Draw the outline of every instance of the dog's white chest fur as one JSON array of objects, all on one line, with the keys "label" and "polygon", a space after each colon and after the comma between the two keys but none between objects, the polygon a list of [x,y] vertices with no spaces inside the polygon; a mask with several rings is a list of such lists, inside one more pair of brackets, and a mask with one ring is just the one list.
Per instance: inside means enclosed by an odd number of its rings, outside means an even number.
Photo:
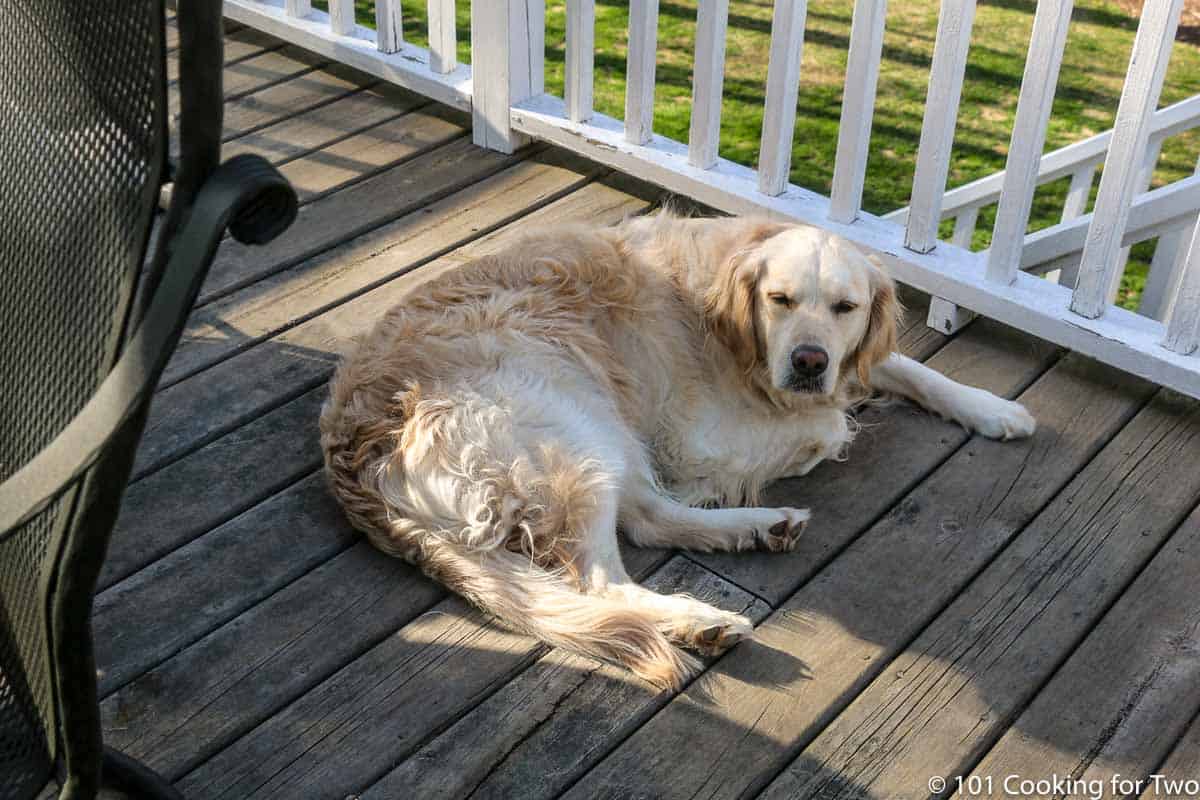
[{"label": "dog's white chest fur", "polygon": [[781,477],[805,474],[823,460],[840,457],[853,437],[845,413],[835,408],[819,407],[786,413],[748,406],[741,397],[710,392],[696,397],[665,420],[665,433],[657,443],[655,455],[665,483],[685,502],[731,504],[753,500],[767,483]]}]

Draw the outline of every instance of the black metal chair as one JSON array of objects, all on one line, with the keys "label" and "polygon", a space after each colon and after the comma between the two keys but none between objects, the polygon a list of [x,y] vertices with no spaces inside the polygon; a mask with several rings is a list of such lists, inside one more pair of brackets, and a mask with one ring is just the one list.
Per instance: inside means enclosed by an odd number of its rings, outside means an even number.
[{"label": "black metal chair", "polygon": [[153,389],[225,230],[244,243],[266,243],[285,229],[296,216],[296,197],[290,186],[264,159],[245,155],[220,165],[222,30],[219,0],[184,0],[178,12],[180,81],[180,155],[169,209],[156,215],[159,192],[168,175],[168,142],[163,0],[0,0],[0,260],[0,650],[0,799],[33,798],[57,777],[62,798],[93,798],[103,782],[135,796],[178,796],[167,783],[128,757],[103,749],[90,626],[92,596]]}]

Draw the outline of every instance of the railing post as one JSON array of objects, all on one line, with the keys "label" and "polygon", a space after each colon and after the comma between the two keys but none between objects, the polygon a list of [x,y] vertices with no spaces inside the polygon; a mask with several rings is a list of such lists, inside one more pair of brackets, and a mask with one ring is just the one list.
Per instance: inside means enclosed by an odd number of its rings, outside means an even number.
[{"label": "railing post", "polygon": [[1092,164],[1073,173],[1059,221],[1065,222],[1080,217],[1085,213],[1096,171],[1096,166]]},{"label": "railing post", "polygon": [[512,106],[544,91],[544,0],[490,0],[471,3],[472,91],[473,140],[477,145],[509,154],[529,140],[511,129],[510,120]]},{"label": "railing post", "polygon": [[[941,297],[931,296],[926,325],[946,335],[955,334],[978,317],[976,313]],[[979,207],[974,206],[963,209],[955,218],[955,223],[951,242],[956,246],[969,250],[978,220]]]},{"label": "railing post", "polygon": [[[905,247],[919,253],[927,253],[935,248],[968,52],[975,11],[975,0],[942,0],[932,62],[904,241]],[[931,300],[927,325],[945,333],[953,333],[974,319],[975,314],[935,295]]]},{"label": "railing post", "polygon": [[[1070,183],[1060,216],[1060,224],[1079,218],[1085,213],[1096,171],[1096,165],[1090,164],[1072,173]],[[1048,269],[1043,276],[1046,280],[1072,288],[1077,277],[1078,260],[1071,260],[1069,264]]]}]

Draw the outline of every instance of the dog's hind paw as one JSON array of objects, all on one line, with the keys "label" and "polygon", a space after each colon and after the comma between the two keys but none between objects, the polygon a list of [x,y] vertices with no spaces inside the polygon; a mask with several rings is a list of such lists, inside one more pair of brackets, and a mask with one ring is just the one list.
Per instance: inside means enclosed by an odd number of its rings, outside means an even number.
[{"label": "dog's hind paw", "polygon": [[791,552],[796,548],[811,516],[809,510],[784,507],[770,510],[776,513],[779,519],[764,529],[755,529],[755,539],[760,549],[772,552]]},{"label": "dog's hind paw", "polygon": [[680,640],[683,645],[704,655],[712,656],[720,654],[753,634],[753,624],[743,616],[720,611],[721,619],[697,620]]}]

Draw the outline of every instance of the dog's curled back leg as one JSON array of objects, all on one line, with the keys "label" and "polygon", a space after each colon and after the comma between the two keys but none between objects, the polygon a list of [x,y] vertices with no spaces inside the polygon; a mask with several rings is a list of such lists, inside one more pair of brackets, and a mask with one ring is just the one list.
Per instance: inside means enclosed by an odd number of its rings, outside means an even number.
[{"label": "dog's curled back leg", "polygon": [[459,593],[512,628],[558,647],[622,665],[659,688],[679,689],[701,667],[695,659],[672,645],[659,629],[654,614],[614,598],[579,592],[561,575],[531,564],[527,556],[502,549],[484,552],[464,552],[443,542],[426,548],[421,567],[430,576]]},{"label": "dog's curled back leg", "polygon": [[[555,646],[622,665],[657,687],[677,689],[699,670],[700,662],[673,646],[661,629],[659,614],[600,592],[585,593],[573,578],[578,545],[595,510],[595,488],[609,476],[597,474],[568,442],[546,443],[532,451],[521,444],[531,437],[513,435],[513,426],[521,427],[520,415],[465,392],[453,398],[412,394],[391,422],[354,427],[350,416],[328,406],[322,420],[326,465],[333,490],[352,521],[379,549],[415,563],[427,574],[512,628]],[[545,411],[538,420],[545,437]]]}]

